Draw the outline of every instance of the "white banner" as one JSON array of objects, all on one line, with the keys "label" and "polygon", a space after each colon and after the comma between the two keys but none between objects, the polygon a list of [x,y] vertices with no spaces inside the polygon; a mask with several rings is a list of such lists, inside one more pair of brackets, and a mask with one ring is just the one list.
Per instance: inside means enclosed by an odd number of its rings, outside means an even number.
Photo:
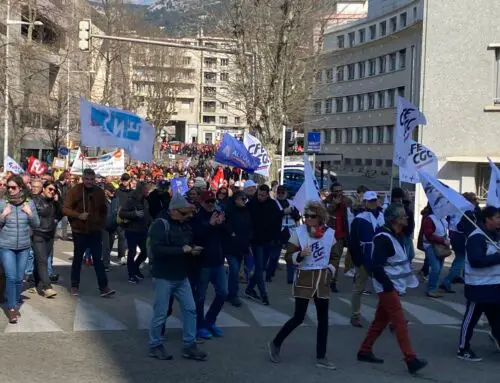
[{"label": "white banner", "polygon": [[255,173],[262,175],[265,177],[269,177],[269,171],[271,164],[271,159],[268,155],[266,148],[262,145],[259,139],[245,132],[244,135],[244,145],[249,152],[252,156],[257,158],[260,160],[260,164],[258,168]]},{"label": "white banner", "polygon": [[409,151],[406,162],[406,167],[399,167],[399,173],[400,181],[415,184],[420,182],[418,171],[424,172],[434,177],[437,177],[438,169],[438,159],[434,152],[433,152],[425,146],[411,139],[409,142]]},{"label": "white banner", "polygon": [[491,169],[491,173],[488,190],[487,195],[487,205],[492,206],[499,208],[500,206],[500,169],[492,162],[490,158],[488,158],[489,164]]},{"label": "white banner", "polygon": [[297,192],[293,200],[295,207],[303,214],[307,201],[321,201],[319,190],[319,186],[315,177],[309,161],[307,160],[307,156],[304,156],[304,181],[303,183]]},{"label": "white banner", "polygon": [[24,173],[24,171],[22,167],[13,159],[9,156],[8,155],[4,161],[5,167],[5,171],[7,172],[11,172],[14,174],[20,174]]},{"label": "white banner", "polygon": [[71,173],[74,174],[81,175],[83,170],[83,169],[90,168],[95,171],[96,175],[107,176],[121,176],[125,170],[125,157],[123,149],[116,149],[118,150],[96,157],[84,157],[79,150],[71,168]]},{"label": "white banner", "polygon": [[397,110],[394,137],[394,150],[393,161],[395,165],[405,168],[408,156],[407,155],[410,151],[410,146],[412,139],[412,131],[420,124],[425,125],[427,122],[425,116],[420,112],[418,108],[409,101],[401,97],[398,97],[397,102]]}]

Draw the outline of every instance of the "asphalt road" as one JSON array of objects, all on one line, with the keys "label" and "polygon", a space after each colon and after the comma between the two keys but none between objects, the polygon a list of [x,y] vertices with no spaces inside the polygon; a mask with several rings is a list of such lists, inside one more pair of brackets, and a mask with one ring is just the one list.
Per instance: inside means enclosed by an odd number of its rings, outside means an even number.
[{"label": "asphalt road", "polygon": [[455,356],[459,325],[464,302],[461,286],[456,286],[459,292],[440,301],[425,298],[422,286],[412,291],[402,299],[410,325],[410,333],[414,348],[418,355],[429,360],[429,366],[414,378],[407,373],[394,336],[387,331],[379,340],[374,351],[386,361],[383,365],[367,365],[356,361],[356,352],[366,332],[366,327],[376,305],[376,297],[363,297],[365,328],[359,329],[348,326],[351,280],[343,277],[339,285],[341,292],[332,297],[331,305],[328,357],[339,367],[335,372],[315,368],[315,346],[314,305],[304,325],[288,338],[282,348],[282,363],[276,366],[268,361],[266,345],[293,311],[290,287],[286,285],[283,271],[269,286],[271,306],[267,307],[247,302],[240,308],[225,306],[219,322],[225,333],[223,338],[207,341],[202,347],[209,352],[209,360],[205,362],[184,361],[180,355],[181,341],[180,321],[176,317],[169,322],[166,345],[176,358],[172,361],[159,361],[148,357],[147,330],[152,300],[152,283],[148,278],[139,285],[127,284],[125,266],[115,266],[109,274],[110,284],[118,293],[115,298],[105,299],[98,297],[95,276],[92,267],[84,267],[82,274],[81,294],[79,298],[71,297],[68,290],[71,243],[58,241],[56,245],[56,267],[62,278],[61,284],[54,285],[59,294],[53,301],[25,292],[26,302],[21,310],[22,316],[17,325],[9,325],[5,317],[0,316],[0,382],[52,382],[83,383],[98,382],[115,383],[175,381],[181,383],[210,382],[273,383],[277,381],[309,383],[331,381],[376,383],[425,381],[438,382],[497,382],[500,375],[500,354],[495,351],[487,336],[488,325],[484,323],[479,327],[472,341],[474,351],[485,358],[481,363],[470,363],[458,360]]}]

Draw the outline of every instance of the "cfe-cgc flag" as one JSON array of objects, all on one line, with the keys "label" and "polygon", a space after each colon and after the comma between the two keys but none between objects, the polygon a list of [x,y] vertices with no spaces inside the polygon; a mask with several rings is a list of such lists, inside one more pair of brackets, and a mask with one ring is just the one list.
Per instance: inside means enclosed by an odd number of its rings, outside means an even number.
[{"label": "cfe-cgc flag", "polygon": [[401,97],[398,97],[397,102],[397,110],[395,127],[394,144],[394,150],[393,161],[395,165],[402,167],[408,167],[406,165],[412,139],[412,131],[420,124],[425,125],[427,122],[425,116],[420,112],[418,108],[409,101]]},{"label": "cfe-cgc flag", "polygon": [[22,174],[24,171],[22,167],[13,159],[9,156],[8,155],[4,161],[5,167],[5,171],[10,172],[14,174]]},{"label": "cfe-cgc flag", "polygon": [[153,151],[153,146],[155,138],[155,128],[138,116],[130,112],[115,108],[91,103],[81,97],[80,107],[81,141],[82,145],[93,147],[102,147],[107,148],[116,147],[121,148],[127,151],[132,159],[152,163]]},{"label": "cfe-cgc flag", "polygon": [[487,195],[487,205],[496,207],[500,209],[500,169],[496,165],[496,164],[492,162],[490,158],[488,158],[489,164],[491,169],[491,173]]},{"label": "cfe-cgc flag", "polygon": [[266,149],[261,143],[259,139],[245,132],[243,141],[245,146],[252,156],[256,157],[260,160],[260,164],[258,169],[254,172],[268,178],[271,165],[271,160]]},{"label": "cfe-cgc flag", "polygon": [[425,146],[411,139],[409,142],[409,152],[407,156],[406,167],[399,167],[399,171],[400,181],[415,184],[420,182],[418,171],[424,172],[432,176],[436,177],[438,172],[438,160],[435,153]]},{"label": "cfe-cgc flag", "polygon": [[215,155],[215,161],[221,164],[232,166],[245,170],[249,173],[253,173],[259,167],[260,163],[259,159],[251,155],[242,142],[238,140],[229,134],[225,133],[221,142],[218,150]]},{"label": "cfe-cgc flag", "polygon": [[299,189],[296,194],[293,200],[295,206],[302,214],[308,201],[321,201],[318,184],[312,169],[308,160],[306,156],[304,156],[304,181]]}]

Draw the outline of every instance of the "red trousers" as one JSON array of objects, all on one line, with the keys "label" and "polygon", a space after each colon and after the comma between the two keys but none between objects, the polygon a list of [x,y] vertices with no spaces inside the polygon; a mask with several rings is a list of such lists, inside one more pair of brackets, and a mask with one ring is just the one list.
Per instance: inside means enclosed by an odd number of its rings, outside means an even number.
[{"label": "red trousers", "polygon": [[402,353],[406,361],[413,359],[415,355],[412,348],[408,332],[408,326],[403,311],[399,297],[396,291],[391,292],[378,293],[379,300],[376,311],[375,317],[368,330],[367,336],[363,342],[359,351],[362,353],[368,353],[372,351],[372,347],[387,325],[392,324],[395,333]]}]

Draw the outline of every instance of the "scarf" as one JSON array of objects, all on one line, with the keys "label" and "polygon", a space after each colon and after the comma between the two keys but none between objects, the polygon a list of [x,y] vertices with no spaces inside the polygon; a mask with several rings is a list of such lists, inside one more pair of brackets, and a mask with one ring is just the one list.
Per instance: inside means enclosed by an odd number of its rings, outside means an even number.
[{"label": "scarf", "polygon": [[7,194],[7,199],[9,203],[15,206],[18,206],[26,202],[27,197],[24,191],[21,190],[20,192],[15,195],[11,195]]}]

